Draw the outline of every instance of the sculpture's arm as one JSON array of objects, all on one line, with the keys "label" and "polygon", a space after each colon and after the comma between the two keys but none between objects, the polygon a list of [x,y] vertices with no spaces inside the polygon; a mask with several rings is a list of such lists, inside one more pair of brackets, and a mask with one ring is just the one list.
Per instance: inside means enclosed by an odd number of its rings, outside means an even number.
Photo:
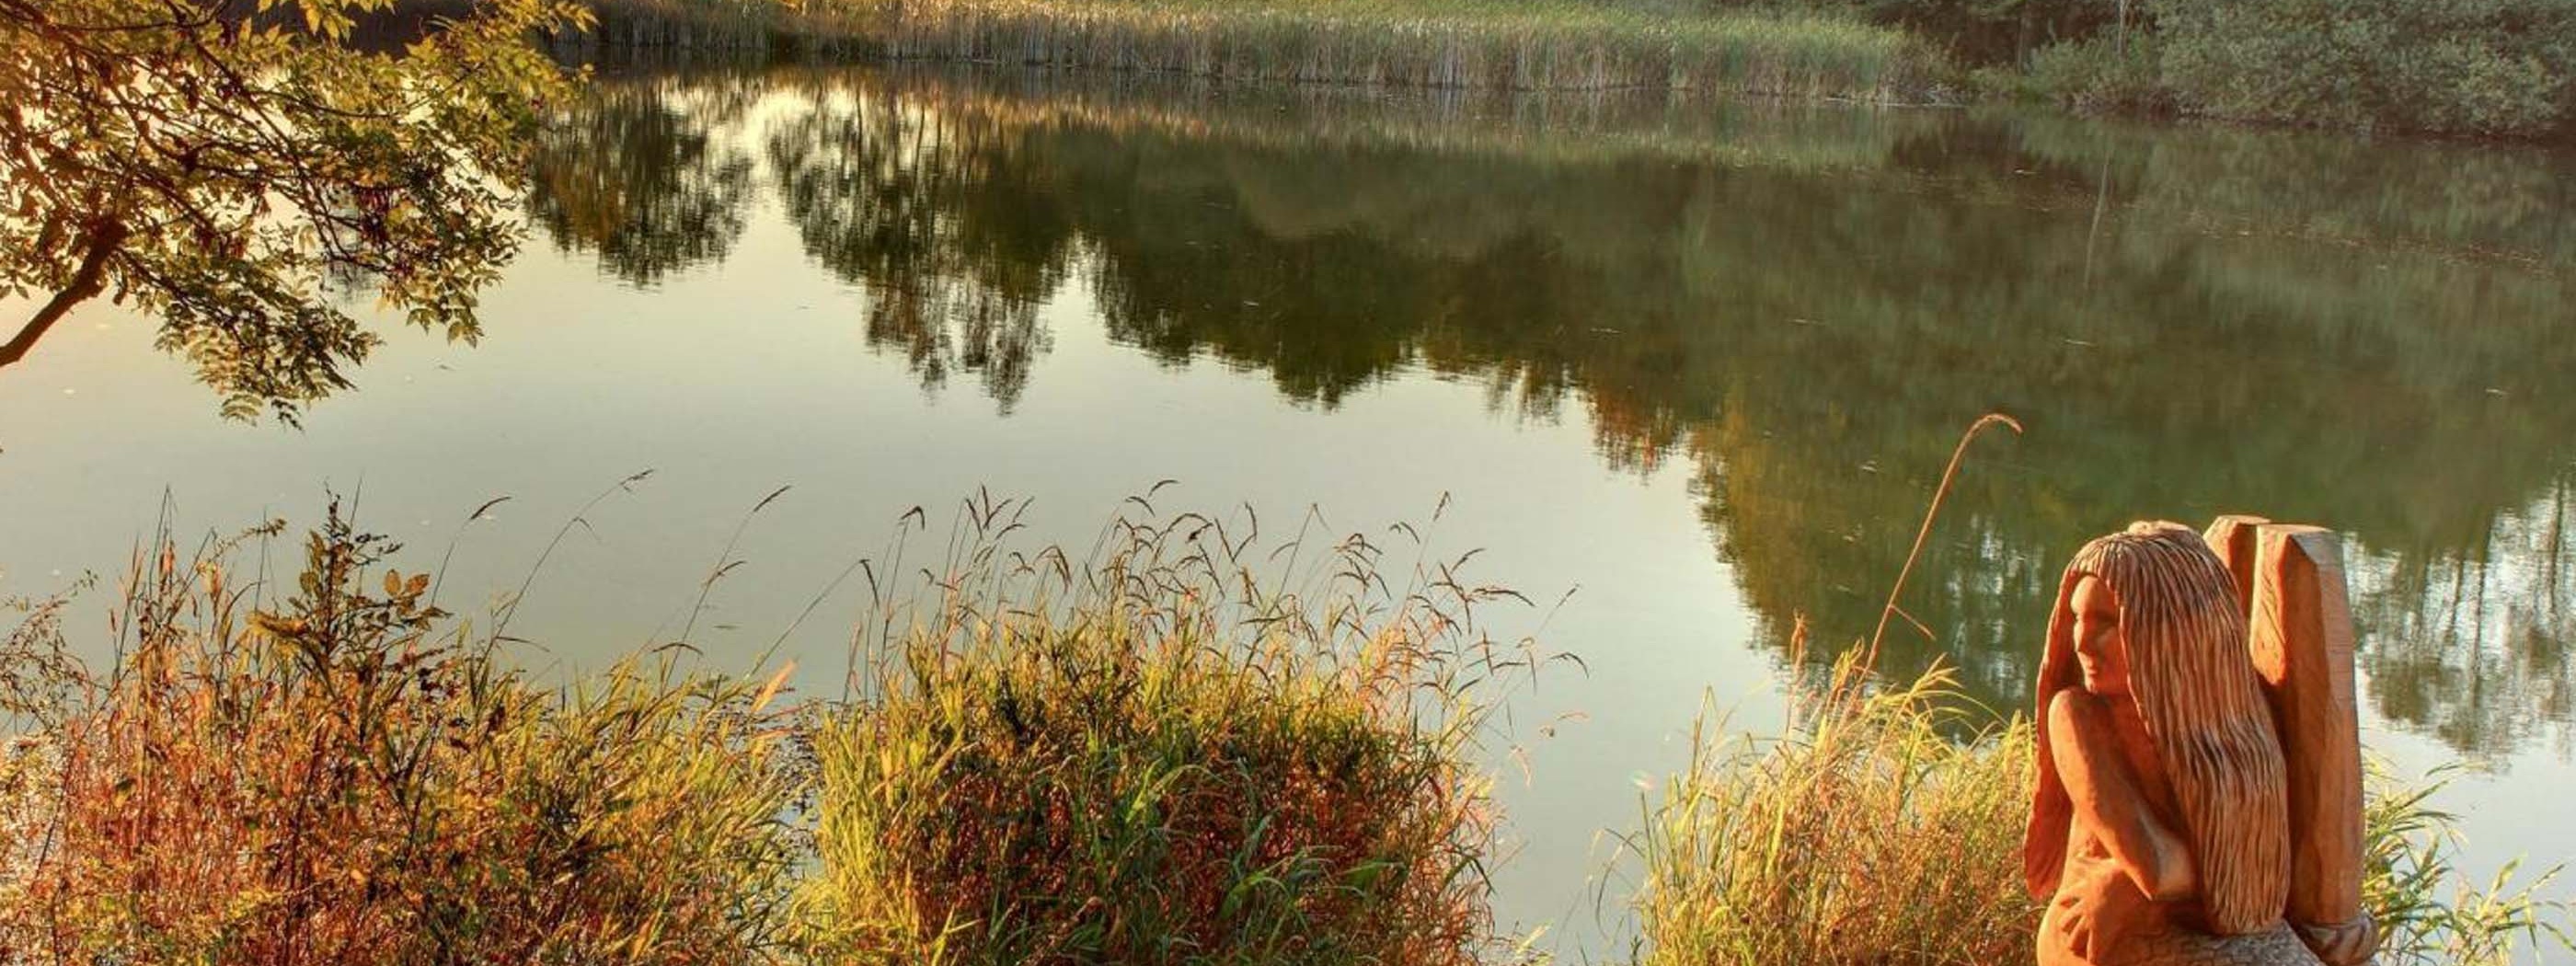
[{"label": "sculpture's arm", "polygon": [[2100,698],[2074,689],[2059,692],[2051,701],[2048,716],[2053,760],[2062,778],[2080,824],[2098,831],[2115,860],[2143,893],[2161,902],[2186,898],[2197,890],[2197,872],[2185,839],[2157,816],[2134,777]]}]

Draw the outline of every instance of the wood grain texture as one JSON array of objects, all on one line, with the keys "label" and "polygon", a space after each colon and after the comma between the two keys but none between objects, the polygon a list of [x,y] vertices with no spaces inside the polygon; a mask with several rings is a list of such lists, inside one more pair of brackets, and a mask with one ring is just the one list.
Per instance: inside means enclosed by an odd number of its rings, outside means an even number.
[{"label": "wood grain texture", "polygon": [[2258,527],[2273,522],[2266,518],[2252,515],[2230,514],[2217,517],[2204,532],[2204,539],[2224,564],[2235,581],[2241,610],[2250,621],[2253,607]]},{"label": "wood grain texture", "polygon": [[2339,539],[2332,531],[2312,526],[2262,523],[2256,527],[2249,648],[2275,714],[2287,768],[2292,869],[2286,916],[2294,925],[2345,928],[2362,920],[2363,798],[2354,662],[2355,642]]}]

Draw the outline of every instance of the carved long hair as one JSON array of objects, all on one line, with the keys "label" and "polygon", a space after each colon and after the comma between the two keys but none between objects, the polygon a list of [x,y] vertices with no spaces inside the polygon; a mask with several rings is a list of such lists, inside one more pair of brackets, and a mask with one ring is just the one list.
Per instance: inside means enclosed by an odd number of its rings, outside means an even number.
[{"label": "carved long hair", "polygon": [[[2266,928],[2283,916],[2290,875],[2285,764],[2272,717],[2247,648],[2247,627],[2231,574],[2198,533],[2176,524],[2142,522],[2083,546],[2065,571],[2050,624],[2036,693],[2041,719],[2058,691],[2082,685],[2074,651],[2072,593],[2086,575],[2100,579],[2118,600],[2135,704],[2172,785],[2182,831],[2199,871],[2199,899],[2212,932],[2232,935]],[[2026,884],[2034,896],[2054,895],[2063,872],[2073,808],[2044,727],[2038,733],[2036,794],[2024,849]]]}]

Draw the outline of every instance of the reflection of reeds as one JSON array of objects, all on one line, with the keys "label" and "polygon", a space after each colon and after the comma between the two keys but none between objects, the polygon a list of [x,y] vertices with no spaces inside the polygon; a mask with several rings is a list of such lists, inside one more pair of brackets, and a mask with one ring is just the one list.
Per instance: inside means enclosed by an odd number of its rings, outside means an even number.
[{"label": "reflection of reeds", "polygon": [[1347,3],[1295,6],[1247,2],[1138,3],[1001,0],[916,0],[874,6],[870,29],[888,56],[1183,73],[1246,80],[1520,89],[1676,88],[1894,102],[1919,93],[1939,71],[1934,54],[1897,32],[1841,19],[1741,14],[1661,17],[1601,6],[1570,4],[1517,9],[1450,3],[1387,6]]},{"label": "reflection of reeds", "polygon": [[1191,142],[1214,141],[1283,153],[1327,146],[1357,151],[1455,155],[1549,164],[1616,162],[1640,158],[1803,171],[1877,169],[1901,137],[1934,129],[1950,116],[1928,112],[1872,112],[1774,99],[1733,99],[1682,92],[1629,91],[1541,92],[1434,90],[1396,92],[1330,85],[1229,88],[1217,81],[1164,74],[1057,74],[930,65],[873,72],[786,67],[764,76],[816,96],[837,91],[903,103],[1003,129],[1097,130],[1128,137],[1147,134]]}]

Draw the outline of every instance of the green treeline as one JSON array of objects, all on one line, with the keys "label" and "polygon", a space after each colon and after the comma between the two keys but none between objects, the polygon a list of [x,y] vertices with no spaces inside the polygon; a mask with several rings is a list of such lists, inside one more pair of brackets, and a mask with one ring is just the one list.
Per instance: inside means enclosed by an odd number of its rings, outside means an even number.
[{"label": "green treeline", "polygon": [[[1285,396],[1325,406],[1404,370],[1428,369],[1485,384],[1501,410],[1591,423],[1603,459],[1625,468],[1690,467],[1717,551],[1781,641],[1798,614],[1834,643],[1868,631],[1955,428],[1998,407],[2032,426],[2027,439],[1981,444],[1906,604],[1939,635],[1890,645],[1898,674],[1953,654],[1969,691],[2010,707],[2024,700],[2027,644],[2063,552],[2138,515],[2191,520],[2238,509],[2330,523],[2358,535],[2368,663],[2380,712],[2465,748],[2500,748],[2570,705],[2567,561],[2576,401],[2562,391],[2576,246],[2565,159],[2540,151],[2389,145],[2233,130],[2153,132],[2050,119],[1855,114],[1770,105],[1682,108],[1660,99],[1385,99],[1116,83],[1035,97],[972,80],[793,71],[617,87],[595,107],[695,132],[618,161],[634,179],[583,174],[584,152],[557,154],[537,208],[626,211],[554,238],[641,283],[726,242],[738,222],[674,216],[721,195],[740,164],[759,166],[814,262],[871,293],[863,328],[871,344],[905,357],[926,383],[973,377],[1004,407],[1044,368],[1043,301],[1087,292],[1111,337],[1178,366],[1209,358],[1268,374]],[[609,198],[544,198],[560,185],[589,186]]]},{"label": "green treeline", "polygon": [[1178,73],[1241,80],[1518,89],[1681,88],[1903,102],[2033,98],[2091,111],[2167,114],[2350,130],[2538,138],[2565,136],[2576,117],[2576,0],[1544,0],[1415,0],[1286,4],[1277,0],[1052,0],[1038,4],[1003,0],[602,0],[600,25],[575,43],[696,47],[836,48],[880,57]]}]

